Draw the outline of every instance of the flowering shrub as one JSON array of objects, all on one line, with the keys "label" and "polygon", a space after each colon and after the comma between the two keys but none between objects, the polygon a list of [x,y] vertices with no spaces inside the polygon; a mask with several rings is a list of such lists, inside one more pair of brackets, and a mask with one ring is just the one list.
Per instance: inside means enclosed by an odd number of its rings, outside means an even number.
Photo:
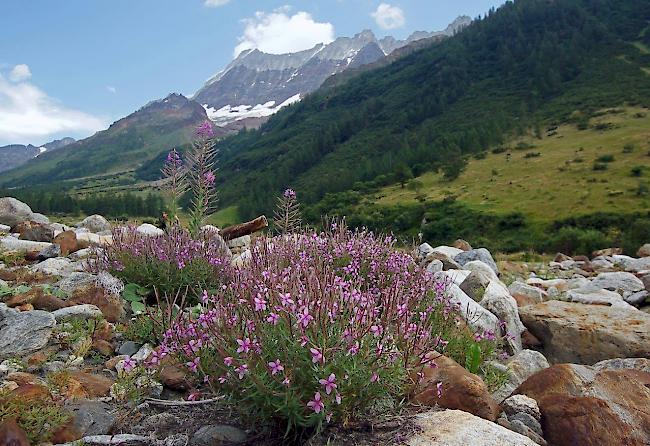
[{"label": "flowering shrub", "polygon": [[258,239],[252,248],[252,259],[247,267],[237,270],[233,281],[213,294],[204,291],[199,315],[181,317],[165,334],[163,343],[152,358],[153,365],[169,354],[180,356],[189,369],[201,375],[213,391],[227,395],[244,414],[260,421],[272,421],[293,432],[305,428],[321,429],[323,423],[332,420],[346,422],[365,413],[375,405],[391,403],[395,406],[410,393],[424,367],[433,366],[436,355],[426,355],[435,350],[443,352],[452,339],[459,355],[466,355],[456,339],[462,336],[468,346],[478,341],[458,326],[456,309],[451,306],[445,294],[445,284],[437,282],[417,265],[409,255],[395,250],[393,238],[339,228],[330,234],[311,233]]},{"label": "flowering shrub", "polygon": [[117,228],[113,230],[113,243],[101,251],[93,267],[97,271],[105,271],[127,283],[136,284],[151,290],[157,290],[160,295],[172,295],[187,289],[189,297],[195,302],[203,289],[213,290],[229,279],[231,272],[227,249],[222,239],[207,232],[202,232],[195,239],[185,230],[178,226],[173,226],[163,235],[154,237],[140,234],[133,227]]}]

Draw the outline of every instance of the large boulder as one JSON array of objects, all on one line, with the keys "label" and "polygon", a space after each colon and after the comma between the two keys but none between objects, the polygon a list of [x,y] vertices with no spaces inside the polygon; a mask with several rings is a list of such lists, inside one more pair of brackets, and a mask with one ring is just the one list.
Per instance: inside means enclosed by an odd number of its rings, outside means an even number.
[{"label": "large boulder", "polygon": [[640,247],[637,252],[637,257],[650,257],[650,243],[647,243]]},{"label": "large boulder", "polygon": [[76,226],[79,228],[84,228],[93,233],[97,233],[101,232],[110,231],[111,227],[110,223],[101,215],[92,215],[87,217],[81,222]]},{"label": "large boulder", "polygon": [[136,231],[141,234],[148,236],[159,236],[164,235],[164,231],[161,229],[153,225],[148,223],[144,223],[136,228]]},{"label": "large boulder", "polygon": [[466,295],[455,283],[450,283],[447,288],[450,303],[457,308],[463,318],[469,326],[478,331],[490,331],[494,333],[498,333],[499,327],[499,321],[496,316]]},{"label": "large boulder", "polygon": [[51,336],[53,328],[56,322],[53,315],[44,311],[38,311],[20,312],[10,309],[4,304],[0,302],[0,360],[16,355],[20,355],[33,352],[46,346]]},{"label": "large boulder", "polygon": [[510,294],[507,288],[499,281],[492,280],[486,289],[482,299],[479,304],[498,317],[505,325],[507,342],[512,352],[515,353],[522,350],[521,334],[524,332],[525,328],[520,319],[516,301]]},{"label": "large boulder", "polygon": [[460,410],[429,411],[416,415],[414,419],[415,433],[403,442],[409,446],[536,446],[535,442],[524,436],[509,430],[499,425]]},{"label": "large boulder", "polygon": [[50,225],[31,221],[26,221],[17,225],[14,230],[20,234],[19,237],[22,240],[27,240],[39,242],[52,242],[54,237],[54,229]]},{"label": "large boulder", "polygon": [[557,446],[646,445],[650,443],[650,372],[631,368],[608,367],[607,363],[599,368],[573,364],[559,364],[537,373],[524,382],[515,392],[530,397],[537,401],[542,416],[541,420],[545,438],[550,445]]},{"label": "large boulder", "polygon": [[491,421],[496,421],[500,411],[498,405],[491,396],[483,380],[478,376],[471,373],[450,358],[435,353],[436,358],[434,359],[435,367],[428,367],[423,370],[424,375],[419,384],[413,399],[416,403],[426,406],[438,406],[449,409],[459,409]]},{"label": "large boulder", "polygon": [[462,266],[469,262],[479,260],[486,264],[497,274],[499,273],[498,268],[490,252],[485,248],[479,248],[459,253],[452,258]]},{"label": "large boulder", "polygon": [[460,285],[460,289],[466,293],[469,297],[478,302],[482,300],[486,290],[490,282],[490,279],[480,272],[471,272],[464,280]]},{"label": "large boulder", "polygon": [[643,282],[634,275],[628,272],[606,272],[604,273],[600,273],[592,282],[592,287],[599,289],[604,289],[617,292],[622,295],[628,293],[632,293],[643,290],[644,286]]},{"label": "large boulder", "polygon": [[543,302],[549,295],[539,287],[532,286],[519,281],[515,281],[510,285],[508,289],[513,298],[516,300],[518,306],[532,305]]},{"label": "large boulder", "polygon": [[650,270],[650,257],[642,257],[642,258],[631,260],[625,267],[626,271],[638,273],[638,272]]},{"label": "large boulder", "polygon": [[21,253],[36,252],[40,252],[44,250],[52,247],[52,243],[41,242],[37,242],[26,240],[21,240],[12,236],[5,236],[0,238],[0,248],[9,251],[16,251]]},{"label": "large boulder", "polygon": [[32,220],[34,214],[28,205],[12,197],[0,198],[0,224],[1,224],[13,227],[25,221]]},{"label": "large boulder", "polygon": [[643,357],[650,358],[650,315],[635,309],[631,309],[555,301],[550,301],[535,305],[519,308],[521,320],[527,328],[543,345],[543,353],[551,363],[566,362],[588,364],[593,364],[602,360],[621,357]]},{"label": "large boulder", "polygon": [[72,274],[76,270],[76,265],[68,259],[61,257],[56,258],[51,258],[31,267],[32,271],[55,276],[66,277]]},{"label": "large boulder", "polygon": [[621,295],[613,291],[605,290],[607,289],[594,290],[590,287],[585,289],[569,290],[566,296],[566,301],[594,305],[601,305],[621,308],[634,309],[631,305],[626,302]]}]

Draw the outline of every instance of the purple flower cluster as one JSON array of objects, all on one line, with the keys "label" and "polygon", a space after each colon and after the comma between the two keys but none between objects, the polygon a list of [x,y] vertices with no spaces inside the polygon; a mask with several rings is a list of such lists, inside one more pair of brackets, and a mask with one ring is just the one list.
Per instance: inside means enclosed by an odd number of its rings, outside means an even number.
[{"label": "purple flower cluster", "polygon": [[162,349],[182,357],[190,369],[201,373],[214,390],[231,396],[242,410],[273,419],[289,405],[294,413],[285,420],[289,427],[319,426],[332,418],[344,420],[357,415],[377,399],[389,395],[399,399],[407,395],[418,372],[432,362],[430,352],[443,349],[447,342],[440,337],[442,325],[456,324],[456,312],[448,301],[444,284],[437,284],[434,277],[419,267],[408,254],[397,250],[391,237],[378,237],[368,232],[352,232],[342,226],[331,233],[314,233],[258,239],[253,246],[250,264],[236,271],[234,279],[215,294],[205,297],[200,315],[181,319],[166,332]]},{"label": "purple flower cluster", "polygon": [[196,134],[201,138],[208,139],[214,137],[214,132],[212,123],[207,120],[197,127]]}]

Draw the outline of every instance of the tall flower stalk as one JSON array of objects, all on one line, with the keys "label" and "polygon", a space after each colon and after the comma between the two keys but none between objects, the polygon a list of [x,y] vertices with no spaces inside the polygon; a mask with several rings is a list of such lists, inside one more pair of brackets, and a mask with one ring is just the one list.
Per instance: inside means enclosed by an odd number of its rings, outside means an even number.
[{"label": "tall flower stalk", "polygon": [[196,236],[205,222],[205,219],[215,211],[216,191],[215,184],[216,178],[214,172],[214,166],[216,153],[214,140],[210,139],[214,136],[211,122],[205,121],[197,130],[197,135],[200,139],[194,143],[193,149],[188,155],[188,181],[193,194],[190,207],[189,216],[189,230],[192,235]]},{"label": "tall flower stalk", "polygon": [[273,221],[275,230],[280,234],[286,234],[299,233],[301,226],[301,218],[299,204],[297,200],[297,196],[295,191],[291,189],[287,189],[278,199],[274,213],[274,219]]},{"label": "tall flower stalk", "polygon": [[180,209],[180,202],[183,195],[187,192],[188,188],[184,166],[181,157],[175,148],[168,155],[162,171],[163,177],[166,181],[165,185],[167,193],[169,197],[169,217],[173,219],[178,216]]}]

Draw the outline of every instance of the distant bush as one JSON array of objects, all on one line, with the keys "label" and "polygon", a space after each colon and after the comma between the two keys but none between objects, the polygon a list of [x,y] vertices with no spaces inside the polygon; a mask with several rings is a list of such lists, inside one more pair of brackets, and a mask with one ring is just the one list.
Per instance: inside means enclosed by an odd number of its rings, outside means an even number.
[{"label": "distant bush", "polygon": [[628,143],[629,144],[625,144],[622,151],[624,153],[630,153],[634,152],[635,148],[634,144]]},{"label": "distant bush", "polygon": [[487,152],[479,152],[475,154],[474,153],[474,157],[477,161],[478,160],[486,159],[487,155]]},{"label": "distant bush", "polygon": [[594,163],[592,169],[595,171],[604,171],[608,169],[608,168],[607,164],[603,163]]},{"label": "distant bush", "polygon": [[642,176],[644,170],[644,166],[634,166],[631,170],[630,172],[632,177],[638,177]]},{"label": "distant bush", "polygon": [[598,157],[596,161],[600,163],[610,163],[614,161],[615,161],[615,157],[613,155],[609,154],[605,154]]},{"label": "distant bush", "polygon": [[492,148],[492,153],[495,154],[499,154],[504,153],[508,150],[506,147],[501,146],[493,149]]},{"label": "distant bush", "polygon": [[541,157],[541,153],[539,152],[529,152],[524,155],[525,160],[526,159],[540,157]]},{"label": "distant bush", "polygon": [[535,145],[524,142],[519,142],[515,147],[515,149],[521,151],[531,149],[535,147]]},{"label": "distant bush", "polygon": [[610,246],[610,242],[602,232],[596,230],[586,229],[582,229],[574,227],[562,227],[556,234],[552,236],[548,243],[546,252],[561,252],[570,255],[580,254],[585,255],[589,255],[595,250]]}]

